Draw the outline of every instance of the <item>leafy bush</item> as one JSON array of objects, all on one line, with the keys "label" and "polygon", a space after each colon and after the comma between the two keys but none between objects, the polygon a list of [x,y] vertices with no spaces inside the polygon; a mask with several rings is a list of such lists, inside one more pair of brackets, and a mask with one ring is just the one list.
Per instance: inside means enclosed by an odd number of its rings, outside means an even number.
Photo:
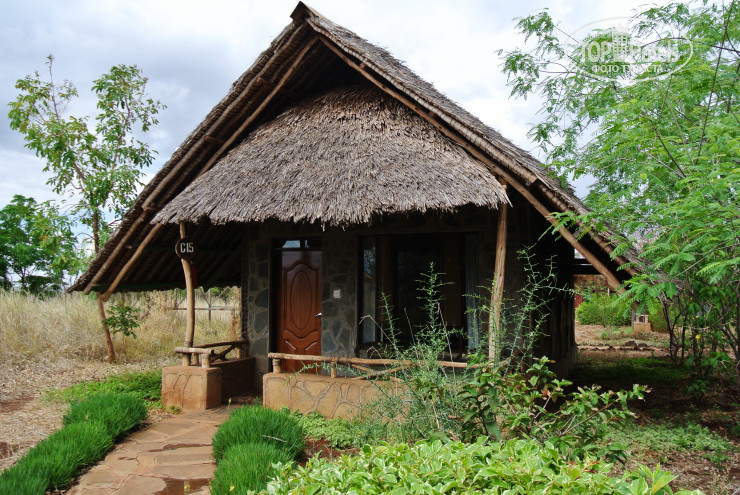
[{"label": "leafy bush", "polygon": [[306,436],[310,438],[326,440],[330,446],[337,448],[358,447],[364,445],[368,439],[366,433],[367,428],[365,424],[358,420],[351,421],[341,418],[326,418],[317,413],[312,413],[307,415],[295,413],[296,419],[304,431]]},{"label": "leafy bush", "polygon": [[92,396],[104,393],[116,394],[125,393],[132,395],[142,400],[156,402],[161,400],[161,369],[151,370],[152,371],[133,373],[126,373],[110,376],[100,382],[83,382],[58,390],[48,391],[45,397],[51,400],[63,400],[68,402],[84,400]]},{"label": "leafy bush", "polygon": [[277,411],[256,406],[249,406],[234,410],[227,421],[221,425],[213,438],[213,454],[216,461],[220,462],[227,450],[234,445],[253,443],[257,444],[262,443],[273,444],[288,451],[292,458],[296,458],[304,449],[303,431],[296,418],[286,410]]},{"label": "leafy bush", "polygon": [[486,444],[483,440],[469,445],[460,442],[444,443],[438,440],[411,445],[405,444],[366,446],[357,456],[343,456],[330,462],[325,459],[313,458],[303,467],[285,467],[267,487],[267,493],[273,495],[304,494],[357,494],[412,493],[467,494],[475,493],[498,494],[565,493],[579,494],[650,493],[658,495],[674,493],[666,485],[675,478],[668,473],[641,468],[620,478],[609,476],[611,465],[592,458],[574,462],[562,456],[559,450],[548,444],[542,445],[534,441],[518,439],[502,443]]},{"label": "leafy bush", "polygon": [[104,456],[113,444],[112,438],[104,424],[98,421],[70,424],[54,433],[33,448],[19,462],[0,475],[0,493],[19,495],[42,494],[49,488],[55,489],[67,486],[78,474],[80,469],[93,463]]},{"label": "leafy bush", "polygon": [[100,394],[91,397],[81,402],[74,402],[63,419],[63,425],[72,425],[76,423],[93,422],[98,422],[104,426],[113,439],[120,437],[143,421],[147,416],[147,410],[142,400],[130,394]]},{"label": "leafy bush", "polygon": [[616,296],[610,296],[606,294],[598,294],[592,296],[581,304],[576,310],[576,317],[579,323],[583,325],[602,325],[606,327],[613,326],[626,326],[631,324],[631,309],[629,301],[623,298]]},{"label": "leafy bush", "polygon": [[286,465],[292,463],[293,459],[287,450],[272,444],[263,442],[232,445],[227,449],[224,456],[219,463],[210,486],[211,493],[215,495],[246,495],[249,490],[259,491],[264,489],[268,481],[272,478],[276,471],[273,465],[279,463]]}]

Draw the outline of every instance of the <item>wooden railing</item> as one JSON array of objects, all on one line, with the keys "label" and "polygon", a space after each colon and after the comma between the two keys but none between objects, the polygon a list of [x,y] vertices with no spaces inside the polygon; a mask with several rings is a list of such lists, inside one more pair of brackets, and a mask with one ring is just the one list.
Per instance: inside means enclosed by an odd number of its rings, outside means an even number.
[{"label": "wooden railing", "polygon": [[[353,357],[331,356],[302,355],[270,352],[267,358],[272,359],[273,373],[282,373],[282,360],[295,360],[305,362],[309,362],[328,363],[330,367],[330,373],[332,378],[337,378],[337,365],[345,365],[363,372],[366,374],[352,378],[360,380],[388,375],[395,373],[411,367],[418,366],[419,362],[412,360],[382,359],[357,358]],[[468,363],[463,362],[443,361],[438,361],[437,364],[442,367],[464,369],[468,367]],[[392,368],[383,370],[376,370],[369,367],[371,366],[392,366]],[[396,381],[399,380],[392,376],[388,376],[389,379]]]},{"label": "wooden railing", "polygon": [[[212,362],[219,360],[226,360],[226,355],[235,349],[237,350],[237,358],[240,359],[247,356],[249,341],[245,339],[221,342],[206,344],[202,344],[197,347],[179,347],[175,348],[175,352],[183,355],[183,365],[187,366],[200,364],[204,368],[210,367]],[[215,347],[225,347],[225,349],[215,353]]]}]

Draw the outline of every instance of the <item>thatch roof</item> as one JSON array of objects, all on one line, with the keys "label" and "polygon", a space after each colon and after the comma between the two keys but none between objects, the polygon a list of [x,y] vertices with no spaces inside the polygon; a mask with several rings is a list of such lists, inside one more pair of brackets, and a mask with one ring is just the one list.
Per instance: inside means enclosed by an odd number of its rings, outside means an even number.
[{"label": "thatch roof", "polygon": [[[587,211],[571,190],[550,177],[539,162],[418,77],[392,55],[315,12],[300,2],[291,16],[293,20],[235,83],[223,99],[183,143],[135,201],[119,227],[71,290],[102,291],[176,287],[184,285],[180,261],[170,254],[180,231],[172,222],[182,219],[211,219],[190,226],[187,234],[202,238],[209,256],[198,261],[199,280],[206,286],[238,283],[240,262],[238,252],[244,226],[229,219],[278,218],[334,224],[362,221],[374,212],[432,208],[445,210],[460,204],[484,204],[495,207],[500,190],[491,177],[506,184],[532,204],[546,218],[552,212],[575,211],[581,213]],[[306,99],[341,87],[371,84],[416,116],[416,133],[422,120],[439,132],[434,141],[449,147],[451,156],[459,156],[461,147],[467,154],[461,166],[432,168],[420,176],[427,178],[426,186],[417,186],[416,191],[438,189],[450,197],[428,201],[430,193],[417,198],[375,185],[375,205],[348,205],[348,199],[342,197],[337,207],[327,204],[321,189],[326,186],[335,192],[358,192],[358,202],[364,201],[369,180],[344,185],[328,175],[319,176],[315,189],[296,183],[292,198],[316,198],[309,212],[285,201],[268,202],[271,191],[257,190],[259,203],[242,202],[238,211],[234,202],[220,196],[221,189],[206,199],[207,181],[220,188],[228,184],[219,173],[242,164],[244,173],[264,165],[264,161],[254,160],[267,151],[247,150],[240,143],[259,143],[261,131],[279,116],[299,105]],[[617,269],[633,258],[629,255],[610,257],[614,248],[605,232],[590,231],[579,240],[572,232],[562,232],[577,250],[601,266],[599,272],[624,281],[628,274]],[[458,194],[457,182],[479,177],[483,166],[491,173],[480,184],[492,186],[485,194],[480,186]],[[376,162],[367,166],[383,172],[383,177],[403,179],[404,172]],[[286,157],[287,170],[304,174],[304,170]],[[347,180],[362,170],[351,168],[343,171]],[[449,169],[455,180],[442,180],[442,174]],[[286,180],[277,185],[287,192]],[[293,147],[296,159],[303,152]],[[214,225],[211,221],[229,223],[224,226]],[[273,169],[271,180],[279,179]],[[271,137],[262,136],[264,145]],[[185,204],[185,197],[196,201]]]},{"label": "thatch roof", "polygon": [[424,212],[428,210],[450,211],[467,204],[493,208],[508,200],[502,187],[487,168],[463,149],[405,106],[373,86],[335,89],[301,103],[260,127],[209,171],[197,179],[160,211],[153,223],[200,222],[207,219],[214,224],[257,222],[272,220],[292,222],[319,222],[327,226],[343,226],[370,222],[373,217],[393,213]]}]

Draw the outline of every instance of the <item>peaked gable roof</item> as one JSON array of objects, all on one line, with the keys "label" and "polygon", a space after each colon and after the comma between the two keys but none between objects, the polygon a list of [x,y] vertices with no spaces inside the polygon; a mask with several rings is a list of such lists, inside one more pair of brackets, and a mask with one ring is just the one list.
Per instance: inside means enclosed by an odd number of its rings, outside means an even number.
[{"label": "peaked gable roof", "polygon": [[[301,100],[337,87],[370,83],[406,107],[486,167],[498,181],[522,195],[543,216],[555,224],[550,212],[573,211],[584,214],[587,210],[573,193],[547,174],[542,165],[527,152],[517,147],[424,81],[386,51],[366,41],[350,31],[335,24],[300,2],[290,17],[294,19],[233,85],[230,90],[175,152],[137,198],[116,231],[71,290],[106,291],[106,300],[112,291],[177,287],[183,286],[179,260],[173,256],[141,256],[145,251],[170,250],[180,234],[178,226],[152,222],[157,214],[258,128]],[[559,232],[615,287],[629,275],[617,269],[633,260],[630,255],[610,257],[614,249],[604,234],[591,231],[582,237],[561,227]],[[239,283],[225,274],[239,271],[223,269],[238,266],[238,224],[229,224],[221,228],[220,243],[204,247],[214,253],[198,271],[211,274],[207,283],[213,285]],[[202,222],[189,235],[204,236],[213,229],[209,222]],[[156,222],[177,219],[171,213],[169,219],[160,216]]]}]

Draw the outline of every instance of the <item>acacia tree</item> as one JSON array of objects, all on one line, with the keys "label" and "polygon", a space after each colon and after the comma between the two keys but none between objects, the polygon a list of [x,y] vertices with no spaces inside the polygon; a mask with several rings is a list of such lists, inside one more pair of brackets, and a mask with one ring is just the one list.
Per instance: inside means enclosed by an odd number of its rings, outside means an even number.
[{"label": "acacia tree", "polygon": [[563,223],[578,223],[582,231],[610,223],[627,235],[616,239],[621,253],[637,240],[644,241],[642,274],[627,282],[627,296],[639,301],[660,297],[669,324],[672,354],[678,358],[689,348],[703,373],[722,359],[725,346],[734,351],[736,372],[740,374],[740,178],[740,120],[737,112],[740,95],[740,15],[735,1],[728,5],[676,3],[644,10],[633,16],[619,34],[621,46],[614,45],[614,31],[592,31],[580,41],[562,32],[546,11],[520,19],[517,26],[534,47],[529,50],[518,49],[505,54],[503,66],[515,97],[540,96],[543,101],[541,121],[532,128],[529,136],[541,146],[547,161],[559,174],[591,175],[598,179],[585,200],[594,212],[583,216],[564,215]]},{"label": "acacia tree", "polygon": [[[93,82],[92,89],[96,96],[98,113],[93,126],[89,124],[89,118],[66,115],[67,106],[78,96],[77,88],[67,80],[59,84],[55,83],[52,69],[53,57],[49,55],[47,63],[49,78],[43,81],[38,72],[17,81],[16,86],[20,93],[15,101],[11,102],[9,114],[10,126],[24,135],[26,146],[47,162],[44,170],[52,174],[48,182],[56,193],[69,195],[72,206],[72,210],[82,224],[90,229],[93,249],[97,255],[116,222],[131,205],[144,168],[152,163],[155,152],[137,138],[136,131],[145,132],[158,123],[156,116],[164,106],[146,95],[146,80],[137,66],[117,65]],[[98,294],[97,301],[110,361],[115,360],[115,352],[106,319],[102,297]]]}]

